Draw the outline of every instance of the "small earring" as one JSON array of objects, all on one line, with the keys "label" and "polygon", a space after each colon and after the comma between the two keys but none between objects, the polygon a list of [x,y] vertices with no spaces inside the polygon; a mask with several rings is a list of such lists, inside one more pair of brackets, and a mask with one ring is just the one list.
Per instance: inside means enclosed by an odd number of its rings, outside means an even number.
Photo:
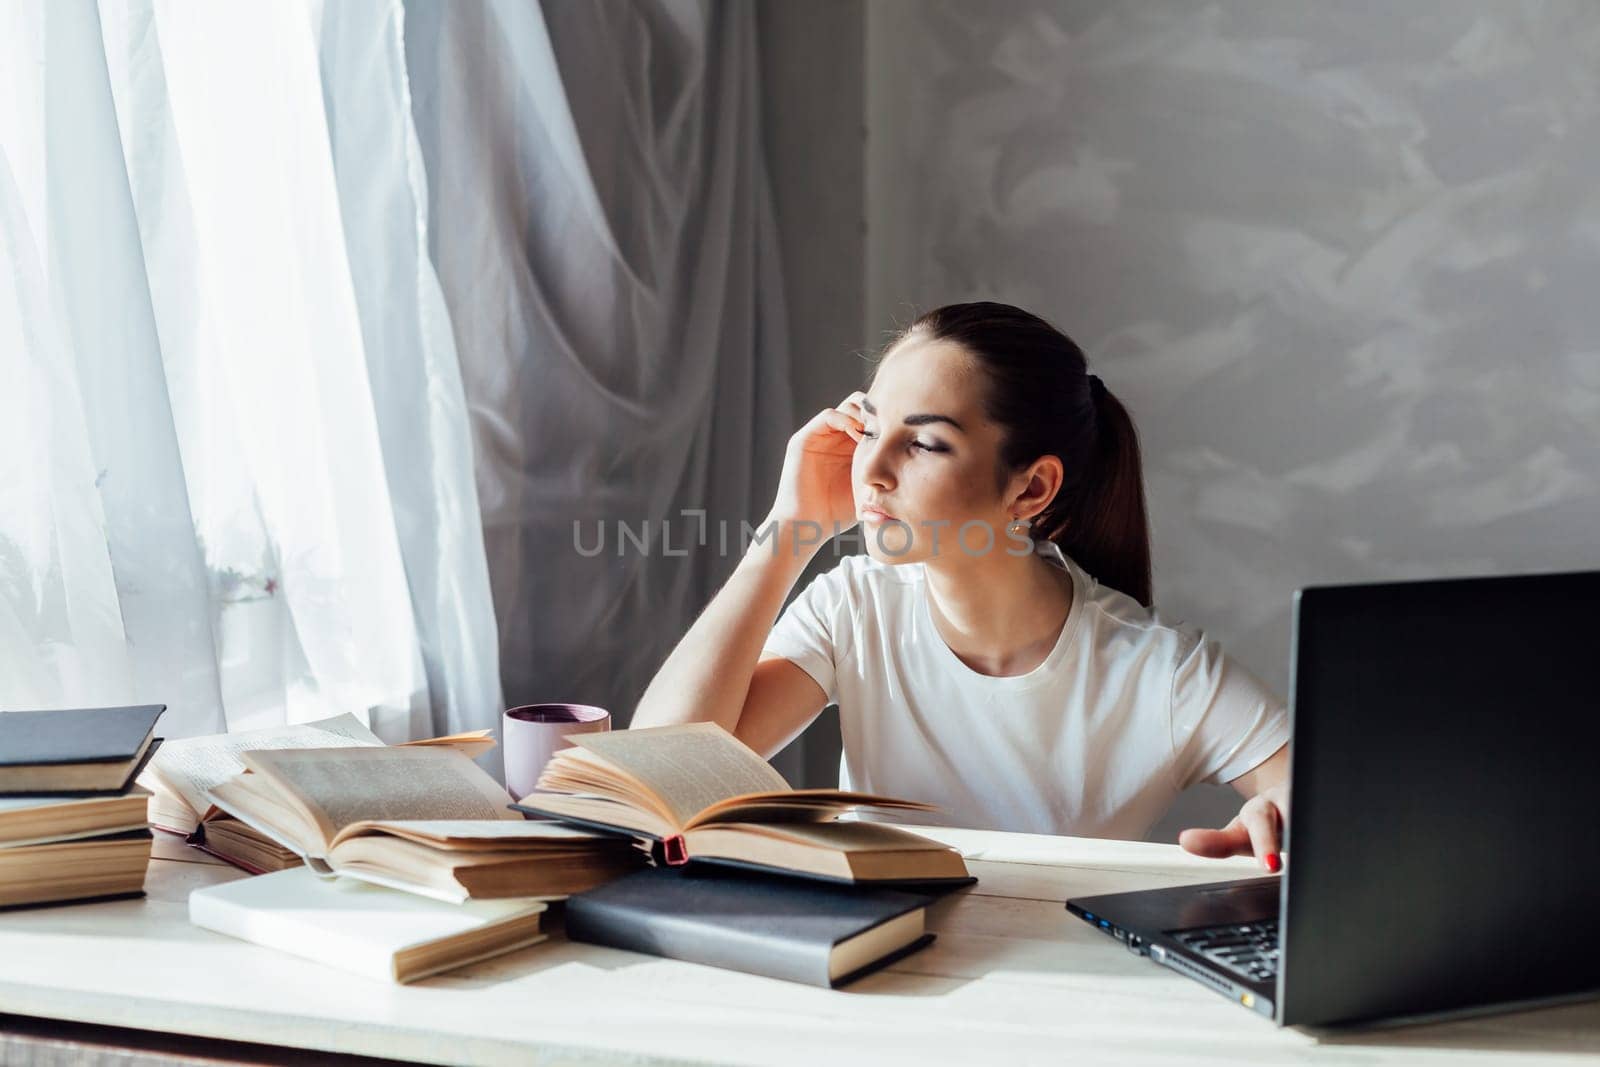
[{"label": "small earring", "polygon": [[1030,520],[1021,519],[1019,516],[1013,516],[1007,527],[1007,535],[1026,536],[1030,530],[1032,524]]}]

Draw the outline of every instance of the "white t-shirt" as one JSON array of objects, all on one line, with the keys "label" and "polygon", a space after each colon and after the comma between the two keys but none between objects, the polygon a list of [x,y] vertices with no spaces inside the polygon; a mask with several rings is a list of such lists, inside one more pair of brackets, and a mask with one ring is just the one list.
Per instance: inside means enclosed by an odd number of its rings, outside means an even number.
[{"label": "white t-shirt", "polygon": [[804,669],[839,707],[843,739],[841,787],[939,804],[938,813],[897,816],[894,821],[1064,835],[1140,839],[1163,816],[1179,793],[1196,782],[1224,783],[1254,768],[1289,740],[1287,708],[1266,686],[1192,626],[1166,620],[1118,591],[1101,585],[1066,556],[1054,552],[1044,557],[1070,571],[1075,595],[1055,648],[1041,664],[1023,676],[986,676],[965,665],[937,635],[929,609],[923,563],[889,564],[856,554],[811,582],[785,610],[763,646]]}]

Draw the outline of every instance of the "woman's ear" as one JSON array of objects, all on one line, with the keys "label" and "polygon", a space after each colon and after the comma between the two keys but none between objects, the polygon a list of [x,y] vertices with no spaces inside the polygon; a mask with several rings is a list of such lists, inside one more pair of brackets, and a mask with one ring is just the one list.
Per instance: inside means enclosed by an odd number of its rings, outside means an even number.
[{"label": "woman's ear", "polygon": [[1014,476],[1009,486],[1012,496],[1008,509],[1010,513],[1024,519],[1032,519],[1047,508],[1059,490],[1064,480],[1064,468],[1059,458],[1053,455],[1046,455],[1033,462],[1029,467]]}]

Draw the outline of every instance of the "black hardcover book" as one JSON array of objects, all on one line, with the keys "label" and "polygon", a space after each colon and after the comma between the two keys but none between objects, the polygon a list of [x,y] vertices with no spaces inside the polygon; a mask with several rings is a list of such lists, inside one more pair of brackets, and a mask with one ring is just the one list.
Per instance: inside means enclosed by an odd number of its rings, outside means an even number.
[{"label": "black hardcover book", "polygon": [[105,766],[118,768],[106,776],[105,781],[117,783],[95,788],[65,788],[59,780],[51,782],[52,788],[40,788],[38,783],[31,783],[27,786],[10,787],[4,784],[5,769],[0,767],[0,797],[11,796],[31,796],[73,798],[84,798],[121,795],[133,788],[138,777],[144,770],[163,744],[164,738],[154,737],[133,764],[91,765],[98,767]]},{"label": "black hardcover book", "polygon": [[848,888],[785,878],[698,868],[650,868],[568,898],[565,908],[566,934],[570,939],[824,987],[840,987],[913,953],[935,939],[924,927],[928,896],[880,888]]},{"label": "black hardcover book", "polygon": [[0,712],[0,794],[79,795],[124,791],[154,749],[153,728],[166,705],[147,705],[130,707]]}]

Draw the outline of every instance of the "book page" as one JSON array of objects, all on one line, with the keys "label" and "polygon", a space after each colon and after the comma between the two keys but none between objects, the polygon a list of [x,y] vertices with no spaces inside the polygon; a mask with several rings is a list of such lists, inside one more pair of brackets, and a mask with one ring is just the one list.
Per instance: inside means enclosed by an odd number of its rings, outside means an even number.
[{"label": "book page", "polygon": [[838,822],[833,821],[818,823],[748,824],[719,824],[716,828],[721,830],[734,829],[797,842],[805,845],[847,851],[953,851],[947,845],[895,826],[863,821]]},{"label": "book page", "polygon": [[395,747],[281,750],[244,752],[243,763],[312,817],[322,831],[324,848],[343,827],[357,821],[430,819],[523,821],[520,814],[508,809],[510,799],[504,788],[462,753],[450,747]]},{"label": "book page", "polygon": [[300,856],[308,862],[323,854],[324,836],[314,817],[280,790],[274,789],[260,774],[242,773],[233,779],[214,787],[207,796],[225,816],[209,820],[204,827],[207,838],[212,827],[240,824]]},{"label": "book page", "polygon": [[236,754],[250,750],[382,746],[383,742],[351,713],[319,721],[238,733],[166,740],[139,778],[140,784],[159,789],[163,785],[178,795],[198,816],[211,806],[206,792],[243,772],[244,766]]},{"label": "book page", "polygon": [[521,819],[472,820],[364,820],[346,825],[335,837],[330,853],[352,839],[363,837],[393,837],[418,842],[441,850],[463,852],[493,850],[543,848],[557,851],[592,850],[598,842],[608,841],[606,836],[554,823]]},{"label": "book page", "polygon": [[755,797],[738,797],[718,803],[700,812],[692,825],[735,822],[814,822],[831,820],[835,817],[865,809],[884,812],[915,811],[938,811],[937,806],[923,802],[905,800],[873,794],[833,789],[807,789]]},{"label": "book page", "polygon": [[401,747],[418,747],[447,746],[456,748],[475,760],[496,747],[497,743],[492,734],[492,729],[486,729],[464,732],[402,743]]},{"label": "book page", "polygon": [[659,796],[680,827],[688,824],[698,812],[720,801],[744,795],[791,791],[787,782],[757,754],[717,724],[697,723],[640,729],[571,735],[570,740],[626,772]]},{"label": "book page", "polygon": [[389,833],[421,840],[446,841],[518,841],[589,842],[607,839],[603,835],[550,822],[530,821],[517,817],[511,820],[451,819],[405,820],[389,820],[371,823],[366,826],[350,826],[352,830],[367,828],[374,832]]}]

